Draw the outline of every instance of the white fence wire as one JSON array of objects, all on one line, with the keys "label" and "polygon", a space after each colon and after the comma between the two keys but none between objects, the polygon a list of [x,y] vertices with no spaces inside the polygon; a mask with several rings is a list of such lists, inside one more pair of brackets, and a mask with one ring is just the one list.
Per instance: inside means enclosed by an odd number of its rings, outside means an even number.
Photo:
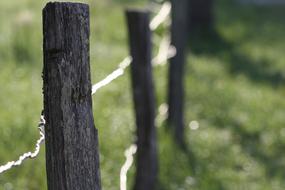
[{"label": "white fence wire", "polygon": [[43,115],[41,115],[39,125],[38,123],[39,134],[40,132],[40,137],[37,141],[35,147],[35,151],[33,152],[28,152],[21,155],[17,161],[11,161],[7,163],[4,165],[0,166],[0,174],[16,166],[20,166],[23,162],[24,161],[29,158],[32,159],[36,158],[39,153],[40,149],[40,146],[43,142],[45,138],[44,130],[45,120]]},{"label": "white fence wire", "polygon": [[[131,167],[133,163],[134,159],[134,155],[136,154],[137,150],[137,145],[135,144],[131,144],[131,146],[125,150],[125,155],[126,159],[125,162],[121,168],[120,173],[120,190],[127,190],[127,173]],[[158,113],[155,120],[157,128],[159,126],[166,120],[167,116],[168,105],[165,103],[164,103],[160,105],[158,109]]]},{"label": "white fence wire", "polygon": [[135,154],[137,150],[137,146],[136,144],[132,144],[125,152],[126,161],[125,162],[121,168],[120,173],[120,190],[127,190],[127,173],[130,168],[132,165],[134,158],[134,154]]},{"label": "white fence wire", "polygon": [[[46,122],[43,115],[41,115],[40,120],[38,127],[40,136],[36,143],[34,152],[27,152],[23,154],[15,161],[11,161],[5,164],[0,166],[0,174],[14,167],[19,166],[27,159],[33,159],[37,157],[40,151],[41,145],[45,141],[44,127]],[[92,86],[92,96],[101,88],[107,85],[119,77],[123,75],[126,68],[130,65],[132,59],[129,55],[119,64],[118,68],[102,80]],[[170,40],[169,35],[166,35],[161,42],[159,48],[158,55],[152,60],[154,65],[162,65],[170,58],[176,55],[176,48],[170,45]],[[126,161],[121,170],[120,175],[120,190],[126,190],[127,173],[133,162],[133,156],[136,152],[136,145],[131,145],[129,149],[125,153],[126,157]],[[152,19],[150,23],[150,27],[152,31],[156,30],[162,23],[169,19],[169,15],[171,11],[171,5],[168,1],[162,5],[160,10],[156,16]]]},{"label": "white fence wire", "polygon": [[117,69],[110,74],[102,80],[101,81],[97,83],[92,86],[92,95],[94,95],[97,91],[98,89],[102,88],[102,87],[107,85],[120,76],[124,74],[124,70],[129,66],[132,60],[132,58],[131,57],[127,57],[120,63],[119,64],[118,69]]}]

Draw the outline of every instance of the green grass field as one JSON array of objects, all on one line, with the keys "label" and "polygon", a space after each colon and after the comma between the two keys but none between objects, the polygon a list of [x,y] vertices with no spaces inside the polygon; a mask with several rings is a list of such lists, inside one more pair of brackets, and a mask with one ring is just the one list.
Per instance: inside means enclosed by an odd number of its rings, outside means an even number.
[{"label": "green grass field", "polygon": [[[158,190],[281,190],[285,188],[285,155],[283,151],[285,147],[285,68],[285,19],[284,7],[257,7],[250,5],[240,5],[228,0],[217,0],[215,8],[216,24],[216,32],[206,37],[193,36],[189,43],[190,50],[187,58],[185,114],[187,150],[182,150],[175,146],[169,133],[163,125],[158,128],[160,172]],[[16,158],[23,152],[32,150],[38,137],[37,125],[42,107],[42,24],[41,11],[47,1],[43,0],[12,0],[0,2],[0,165]],[[135,129],[132,99],[128,69],[125,75],[97,92],[93,98],[95,125],[99,129],[102,187],[106,190],[118,190],[120,169],[125,160],[124,151],[134,140]],[[89,3],[91,12],[91,52],[92,83],[98,82],[115,69],[117,65],[128,53],[127,38],[124,14],[123,9],[130,4],[143,6],[147,1],[115,0],[92,0],[83,2]],[[46,190],[44,147],[37,159],[27,161],[21,166],[0,175],[0,190]],[[167,66],[154,68],[157,106],[166,101]],[[133,166],[128,176],[129,190],[132,186],[135,169]]]}]

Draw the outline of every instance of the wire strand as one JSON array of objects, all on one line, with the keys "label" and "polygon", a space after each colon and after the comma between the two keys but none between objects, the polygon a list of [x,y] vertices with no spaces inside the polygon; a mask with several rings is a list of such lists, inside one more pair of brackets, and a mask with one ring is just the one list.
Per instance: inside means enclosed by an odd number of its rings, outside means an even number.
[{"label": "wire strand", "polygon": [[45,138],[44,130],[45,120],[43,115],[41,115],[39,124],[38,125],[40,136],[40,137],[37,141],[35,147],[35,151],[33,152],[29,152],[25,153],[18,158],[18,160],[9,162],[2,166],[0,166],[0,174],[12,168],[13,167],[20,166],[25,160],[31,158],[29,159],[37,158],[35,157],[39,154],[40,148],[40,146],[43,142]]},{"label": "wire strand", "polygon": [[132,166],[134,158],[134,154],[136,153],[137,149],[137,145],[133,144],[125,151],[126,162],[125,160],[125,162],[121,168],[120,173],[120,190],[127,190],[127,173],[131,166]]},{"label": "wire strand", "polygon": [[162,6],[162,7],[159,12],[152,20],[150,23],[150,26],[151,30],[154,30],[158,28],[160,24],[164,22],[167,18],[171,11],[171,3],[169,2],[165,2]]},{"label": "wire strand", "polygon": [[[124,74],[124,70],[131,64],[132,58],[131,56],[127,56],[129,57],[125,57],[121,63],[119,63],[118,69],[117,69],[110,74],[102,80],[92,86],[92,95],[94,95],[98,90],[104,86],[108,85],[111,82]],[[154,66],[155,65],[159,65],[164,63],[170,58],[176,55],[176,51],[175,47],[171,46],[170,43],[170,38],[168,34],[162,41],[160,46],[158,55],[153,59]],[[167,2],[165,2],[156,16],[151,20],[150,25],[150,29],[153,31],[157,29],[159,25],[166,21],[171,11],[171,3]]]},{"label": "wire strand", "polygon": [[[40,151],[41,145],[45,141],[45,136],[44,129],[46,122],[43,114],[42,113],[38,127],[40,136],[36,143],[34,152],[28,152],[21,155],[18,160],[9,162],[4,165],[0,166],[0,174],[14,167],[19,166],[27,159],[33,159],[37,157]],[[101,88],[107,85],[119,77],[123,75],[126,68],[131,64],[132,59],[129,55],[128,57],[124,58],[122,62],[120,62],[118,68],[102,80],[92,86],[92,96]],[[175,56],[176,52],[175,48],[170,45],[169,37],[165,37],[163,41],[161,42],[158,55],[153,59],[155,65],[160,65],[168,59]],[[159,26],[161,24],[166,20],[171,11],[171,5],[168,1],[162,5],[162,6],[158,14],[154,17],[150,23],[151,30],[156,30]],[[129,168],[132,164],[131,157],[125,165],[125,170],[122,171],[122,183],[127,180],[127,179],[123,177],[123,174],[126,175]],[[133,145],[129,151],[133,154],[136,152]],[[123,187],[127,188],[121,183],[121,189]]]},{"label": "wire strand", "polygon": [[[120,173],[120,190],[127,190],[127,174],[133,163],[134,159],[134,155],[136,154],[137,150],[137,145],[135,144],[131,144],[130,147],[125,150],[125,155],[126,159],[125,162],[121,168]],[[168,106],[165,102],[158,107],[158,113],[155,119],[156,125],[157,126],[161,125],[166,119],[167,118],[167,114]]]},{"label": "wire strand", "polygon": [[124,70],[129,66],[132,60],[132,58],[130,57],[126,57],[119,65],[118,69],[117,69],[110,74],[102,80],[101,81],[97,83],[92,86],[92,95],[94,95],[97,91],[99,89],[107,85],[120,76],[124,74]]}]

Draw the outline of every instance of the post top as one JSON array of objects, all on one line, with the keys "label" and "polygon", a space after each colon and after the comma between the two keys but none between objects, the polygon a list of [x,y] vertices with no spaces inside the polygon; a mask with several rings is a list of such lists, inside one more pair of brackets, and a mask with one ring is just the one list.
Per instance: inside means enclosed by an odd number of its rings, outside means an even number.
[{"label": "post top", "polygon": [[50,7],[57,6],[76,7],[76,6],[85,8],[89,8],[89,5],[85,3],[77,2],[60,2],[56,1],[54,2],[48,2],[44,8],[43,10],[44,10]]},{"label": "post top", "polygon": [[143,8],[133,7],[129,7],[126,9],[126,13],[131,14],[149,14],[150,12],[147,8]]}]

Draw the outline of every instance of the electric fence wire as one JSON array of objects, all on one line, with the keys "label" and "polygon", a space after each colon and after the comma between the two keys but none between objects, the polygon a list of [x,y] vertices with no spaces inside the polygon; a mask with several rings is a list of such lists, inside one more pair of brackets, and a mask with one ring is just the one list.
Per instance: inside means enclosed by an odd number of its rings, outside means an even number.
[{"label": "electric fence wire", "polygon": [[[152,59],[152,62],[153,66],[164,65],[167,61],[169,59],[175,56],[176,54],[176,48],[172,46],[170,42],[170,38],[169,34],[165,35],[161,41],[158,52],[157,56]],[[126,159],[125,162],[121,168],[120,173],[120,190],[127,190],[127,174],[132,165],[134,160],[134,156],[136,153],[137,149],[137,145],[135,144],[131,144],[130,147],[125,150],[125,155]],[[150,25],[151,30],[154,30],[158,28],[158,26],[169,18],[169,14],[171,13],[171,5],[169,2],[165,2],[167,3],[164,3],[161,9],[151,22]],[[168,105],[164,103],[160,105],[158,110],[158,114],[155,121],[156,122],[156,126],[160,126],[162,123],[167,117],[167,115]],[[129,65],[131,62],[131,60],[129,60]]]},{"label": "electric fence wire", "polygon": [[[127,190],[127,174],[133,163],[134,159],[134,155],[136,154],[137,150],[137,145],[135,144],[131,144],[129,148],[126,149],[124,154],[125,154],[126,159],[125,162],[121,168],[120,173],[120,190]],[[158,109],[158,113],[155,120],[157,128],[159,126],[166,120],[168,112],[168,105],[165,103],[164,103],[160,105]]]},{"label": "electric fence wire", "polygon": [[[23,154],[15,161],[10,161],[5,164],[0,166],[0,174],[14,167],[19,166],[27,159],[33,159],[37,157],[40,151],[41,145],[45,141],[44,127],[46,122],[42,113],[38,127],[40,136],[36,143],[34,152],[27,152]],[[101,81],[97,83],[92,86],[92,96],[101,88],[107,85],[117,78],[124,74],[124,70],[131,64],[132,59],[129,55],[119,64],[118,68]],[[154,65],[161,65],[176,54],[176,49],[170,45],[170,41],[169,36],[165,36],[162,41],[159,48],[158,54],[153,60]],[[154,17],[150,23],[150,27],[152,31],[156,30],[162,23],[166,21],[171,11],[171,5],[168,1],[162,5],[162,6],[158,14]],[[132,159],[128,158],[124,166],[123,171],[121,171],[121,190],[126,189],[126,185],[123,185],[127,182],[125,177],[129,168],[132,164]],[[136,150],[135,145],[134,145],[126,152],[126,156],[135,154]]]}]

